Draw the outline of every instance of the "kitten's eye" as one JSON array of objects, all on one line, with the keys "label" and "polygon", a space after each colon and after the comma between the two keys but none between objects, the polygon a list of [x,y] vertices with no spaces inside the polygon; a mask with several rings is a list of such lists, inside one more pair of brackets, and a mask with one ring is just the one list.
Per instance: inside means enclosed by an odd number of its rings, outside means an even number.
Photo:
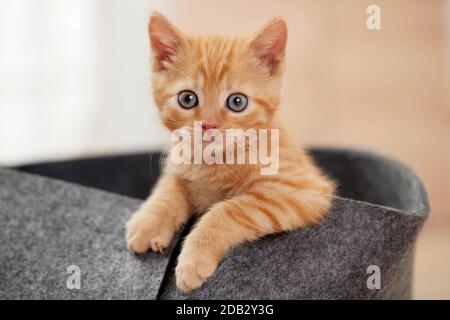
[{"label": "kitten's eye", "polygon": [[194,92],[187,90],[179,93],[178,98],[178,102],[181,107],[185,109],[190,109],[196,107],[198,104],[198,99],[197,95]]},{"label": "kitten's eye", "polygon": [[248,99],[244,94],[240,93],[235,93],[230,95],[227,99],[227,106],[231,111],[236,112],[240,112],[246,109],[246,108],[248,104]]}]

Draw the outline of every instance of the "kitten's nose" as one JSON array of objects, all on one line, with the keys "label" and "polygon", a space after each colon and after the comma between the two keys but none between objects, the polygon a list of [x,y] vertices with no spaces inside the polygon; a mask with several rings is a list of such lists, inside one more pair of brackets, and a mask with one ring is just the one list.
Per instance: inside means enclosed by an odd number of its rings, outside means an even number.
[{"label": "kitten's nose", "polygon": [[217,124],[213,123],[202,123],[202,129],[206,131],[206,130],[213,129],[217,129],[220,127]]}]

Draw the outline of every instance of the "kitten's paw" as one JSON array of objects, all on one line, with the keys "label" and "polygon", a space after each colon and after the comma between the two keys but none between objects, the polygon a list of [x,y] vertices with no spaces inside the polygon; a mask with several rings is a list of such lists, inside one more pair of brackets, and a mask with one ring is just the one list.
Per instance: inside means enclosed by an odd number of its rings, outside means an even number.
[{"label": "kitten's paw", "polygon": [[155,252],[163,253],[163,250],[168,247],[172,239],[174,232],[173,230],[164,219],[147,211],[136,211],[126,225],[126,236],[127,246],[130,251],[137,253],[144,253],[150,249]]},{"label": "kitten's paw", "polygon": [[218,262],[217,260],[211,257],[207,257],[205,253],[201,254],[194,254],[185,249],[181,253],[178,260],[178,264],[175,271],[176,275],[176,284],[178,288],[182,291],[186,292],[199,287],[205,282],[205,280],[211,276],[217,268]]}]

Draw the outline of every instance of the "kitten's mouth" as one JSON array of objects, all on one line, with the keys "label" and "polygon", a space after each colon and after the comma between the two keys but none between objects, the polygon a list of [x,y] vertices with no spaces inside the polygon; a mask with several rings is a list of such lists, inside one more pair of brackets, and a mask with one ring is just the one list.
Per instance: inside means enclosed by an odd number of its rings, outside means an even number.
[{"label": "kitten's mouth", "polygon": [[203,132],[203,141],[206,142],[213,142],[215,141],[214,130],[218,130],[216,129],[208,129],[204,131]]}]

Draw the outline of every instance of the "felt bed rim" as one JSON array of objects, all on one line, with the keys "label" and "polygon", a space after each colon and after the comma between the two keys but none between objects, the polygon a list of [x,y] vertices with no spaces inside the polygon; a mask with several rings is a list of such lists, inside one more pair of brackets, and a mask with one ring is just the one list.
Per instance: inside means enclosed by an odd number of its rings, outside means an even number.
[{"label": "felt bed rim", "polygon": [[[426,219],[429,215],[430,211],[430,206],[427,192],[422,181],[413,170],[401,162],[388,156],[367,149],[357,148],[332,147],[324,146],[319,147],[313,146],[307,146],[305,149],[308,154],[312,154],[325,153],[344,156],[348,160],[357,157],[380,161],[387,164],[391,164],[411,177],[413,181],[417,184],[418,190],[417,195],[419,206],[411,210],[404,210],[391,206],[383,205],[345,197],[337,196],[333,196],[334,201],[344,201],[352,203],[364,204],[369,207],[374,207],[383,208],[394,213],[406,215],[422,217]],[[136,201],[142,202],[142,200],[137,198],[89,186],[79,184],[61,179],[54,178],[34,173],[24,172],[19,169],[11,167],[0,167],[0,169],[12,171],[18,174],[37,176],[42,178],[60,182],[94,191],[108,194],[114,196],[122,197]],[[98,158],[142,154],[142,152],[105,154],[94,156],[82,157],[57,161],[62,163],[67,161],[80,160],[88,160]],[[54,161],[43,161],[34,163],[32,165],[47,164]],[[150,152],[165,153],[161,150],[157,149]]]}]

